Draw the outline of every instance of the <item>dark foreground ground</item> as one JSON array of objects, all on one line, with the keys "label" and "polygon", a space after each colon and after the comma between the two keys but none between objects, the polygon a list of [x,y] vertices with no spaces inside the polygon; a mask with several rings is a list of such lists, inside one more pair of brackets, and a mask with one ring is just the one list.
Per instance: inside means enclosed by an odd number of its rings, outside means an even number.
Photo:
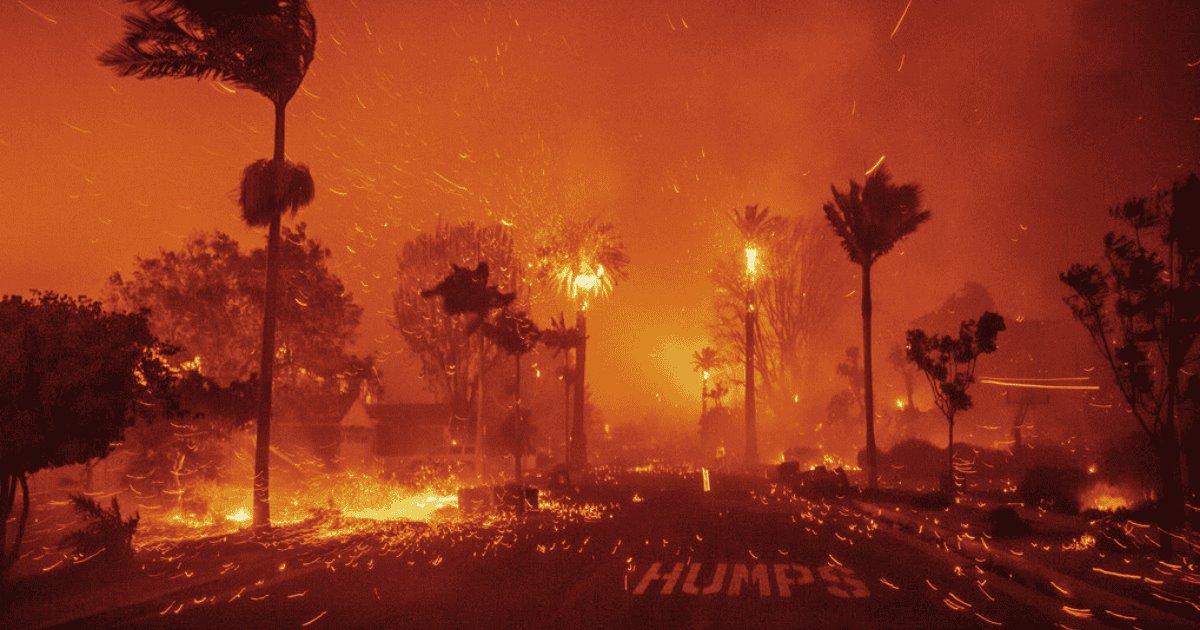
[{"label": "dark foreground ground", "polygon": [[809,501],[776,492],[763,480],[714,476],[711,492],[704,492],[698,471],[607,472],[573,492],[557,496],[549,508],[522,518],[462,519],[424,524],[344,522],[332,516],[280,532],[267,544],[239,535],[141,551],[155,558],[121,580],[96,571],[91,579],[108,585],[23,586],[25,599],[62,597],[54,589],[91,588],[95,590],[32,617],[15,608],[0,623],[21,627],[63,622],[75,627],[314,628],[391,627],[547,627],[851,628],[1092,627],[1097,623],[971,565],[871,519],[840,501]]}]

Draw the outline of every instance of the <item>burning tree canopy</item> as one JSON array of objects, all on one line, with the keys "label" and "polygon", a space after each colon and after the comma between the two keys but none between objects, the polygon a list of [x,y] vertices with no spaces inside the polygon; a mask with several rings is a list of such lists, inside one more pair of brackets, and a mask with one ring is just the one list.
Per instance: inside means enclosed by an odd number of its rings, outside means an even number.
[{"label": "burning tree canopy", "polygon": [[[762,396],[778,419],[793,425],[798,421],[798,404],[808,395],[805,374],[814,359],[813,346],[828,333],[835,297],[844,293],[849,279],[839,264],[835,241],[829,233],[810,221],[789,217],[775,217],[770,229],[757,229],[754,234],[760,253],[757,260],[756,305],[758,313],[755,365]],[[726,367],[740,365],[745,356],[744,316],[746,307],[744,297],[746,281],[743,253],[739,248],[717,260],[709,275],[717,288],[714,300],[715,321],[710,325],[710,333],[721,354],[732,360]]]},{"label": "burning tree canopy", "polygon": [[629,258],[624,245],[613,225],[593,217],[586,220],[571,219],[546,228],[539,240],[542,244],[537,251],[539,273],[562,295],[580,305],[581,310],[586,310],[595,298],[606,295],[622,280],[626,278]]}]

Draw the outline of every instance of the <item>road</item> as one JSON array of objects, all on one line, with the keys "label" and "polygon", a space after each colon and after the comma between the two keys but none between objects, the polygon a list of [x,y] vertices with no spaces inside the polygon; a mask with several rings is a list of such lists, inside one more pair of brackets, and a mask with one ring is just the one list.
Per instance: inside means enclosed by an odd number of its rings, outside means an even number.
[{"label": "road", "polygon": [[947,557],[919,544],[909,544],[839,502],[811,501],[774,493],[766,482],[733,477],[714,477],[711,492],[703,492],[698,475],[689,473],[637,474],[614,473],[592,497],[605,508],[584,518],[532,513],[523,521],[452,529],[451,533],[387,542],[387,534],[359,533],[345,543],[315,551],[300,545],[264,553],[266,561],[241,563],[228,575],[145,604],[117,609],[79,623],[91,627],[464,627],[931,628],[1052,627],[1064,618],[1047,617],[1024,597],[1010,598],[996,577],[943,560]]}]

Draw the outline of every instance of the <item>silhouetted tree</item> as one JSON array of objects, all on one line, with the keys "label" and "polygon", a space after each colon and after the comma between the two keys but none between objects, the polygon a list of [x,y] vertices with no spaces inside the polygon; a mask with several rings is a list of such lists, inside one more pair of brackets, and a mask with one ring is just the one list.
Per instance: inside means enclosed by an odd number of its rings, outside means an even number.
[{"label": "silhouetted tree", "polygon": [[[1187,388],[1200,360],[1196,342],[1200,334],[1200,179],[1194,175],[1151,197],[1135,197],[1111,209],[1109,214],[1121,224],[1123,232],[1111,231],[1105,237],[1103,264],[1075,264],[1059,277],[1073,292],[1065,299],[1077,320],[1084,326],[1110,369],[1130,412],[1154,445],[1161,477],[1160,522],[1165,531],[1177,528],[1184,523],[1184,493],[1181,469],[1181,412],[1190,400],[1194,414],[1194,389]],[[1192,443],[1187,450],[1189,468],[1200,464],[1200,444]],[[1169,551],[1171,538],[1164,533],[1162,538],[1164,553]]]},{"label": "silhouetted tree", "polygon": [[[130,446],[150,456],[138,463],[156,467],[164,457],[174,462],[185,452],[190,471],[206,474],[205,467],[220,468],[220,439],[245,423],[242,395],[249,394],[257,402],[261,390],[246,391],[251,382],[257,389],[258,351],[264,307],[266,254],[261,247],[245,253],[230,236],[216,232],[196,234],[178,250],[162,250],[157,256],[137,259],[127,278],[115,273],[109,280],[109,303],[120,309],[147,309],[152,331],[164,341],[180,348],[172,363],[175,368],[202,376],[187,401],[203,406],[203,418],[191,417],[179,423],[187,428],[139,425],[131,431]],[[339,421],[360,390],[361,381],[372,374],[371,360],[351,353],[362,311],[339,277],[329,267],[332,252],[308,236],[304,222],[283,230],[277,257],[285,270],[280,283],[273,405],[276,416],[304,424],[319,424]],[[234,415],[223,415],[220,404],[205,403],[205,398],[216,396],[212,403],[227,395],[236,395],[238,402]],[[172,466],[139,471],[161,481]]]},{"label": "silhouetted tree", "polygon": [[693,370],[701,374],[702,388],[702,410],[701,419],[707,414],[708,383],[715,371],[721,364],[721,358],[715,349],[711,347],[705,347],[700,350],[693,353],[692,360]]},{"label": "silhouetted tree", "polygon": [[[29,299],[9,295],[0,300],[0,577],[17,560],[29,512],[28,475],[43,469],[86,462],[107,455],[138,416],[154,413],[174,414],[173,378],[163,357],[174,351],[156,340],[143,314],[105,312],[99,303],[85,298],[72,298],[44,292]],[[22,511],[11,547],[8,543],[7,529],[19,487],[22,495]]]},{"label": "silhouetted tree", "polygon": [[[251,378],[258,369],[258,345],[264,308],[265,251],[260,247],[244,252],[232,238],[221,232],[197,233],[176,250],[161,250],[156,256],[136,259],[129,275],[113,274],[109,280],[109,304],[120,309],[147,309],[152,332],[180,350],[174,358],[173,367],[196,371],[222,387]],[[278,258],[286,272],[281,277],[277,320],[276,400],[284,412],[318,423],[339,419],[340,411],[319,413],[312,397],[325,396],[338,399],[318,406],[341,406],[348,391],[352,398],[371,362],[351,353],[363,312],[340,277],[330,269],[332,251],[308,235],[305,223],[299,223],[293,228],[282,228]]]},{"label": "silhouetted tree", "polygon": [[986,310],[977,320],[965,320],[960,325],[957,337],[931,335],[920,329],[911,329],[906,333],[908,359],[924,374],[930,386],[936,406],[948,422],[948,451],[944,490],[953,494],[956,489],[953,461],[953,439],[956,414],[971,409],[973,401],[967,391],[974,380],[975,367],[979,356],[995,352],[998,334],[1006,328],[1003,318],[995,313]]},{"label": "silhouetted tree", "polygon": [[577,307],[575,328],[579,331],[581,342],[576,348],[575,373],[575,414],[570,443],[572,449],[570,459],[572,466],[584,466],[587,462],[587,440],[585,420],[586,360],[587,339],[586,314],[592,302],[612,291],[619,282],[627,277],[626,267],[630,261],[624,246],[613,224],[603,223],[594,217],[586,220],[569,220],[546,227],[538,241],[542,243],[537,252],[539,274],[561,294],[574,302]]},{"label": "silhouetted tree", "polygon": [[571,363],[571,351],[577,349],[582,343],[583,339],[577,328],[566,326],[565,321],[565,315],[560,313],[557,319],[551,319],[551,327],[542,331],[540,340],[543,345],[553,350],[554,356],[563,356],[563,364],[557,373],[564,386],[564,462],[570,466],[570,451],[571,431],[570,424],[571,406],[571,392],[574,386],[576,375]]},{"label": "silhouetted tree", "polygon": [[782,227],[782,221],[779,217],[771,215],[768,207],[760,208],[756,205],[748,205],[741,209],[733,209],[728,215],[742,239],[744,260],[743,286],[744,304],[743,316],[744,322],[744,380],[745,449],[744,464],[751,465],[758,463],[757,440],[757,393],[755,387],[755,360],[758,347],[756,340],[758,329],[758,312],[759,306],[756,294],[756,287],[760,265],[759,259],[764,257],[766,245]]},{"label": "silhouetted tree", "polygon": [[245,221],[251,226],[268,226],[265,302],[260,360],[260,403],[256,444],[253,524],[259,528],[270,526],[269,493],[269,447],[273,369],[277,348],[274,338],[280,264],[278,260],[281,214],[311,203],[315,189],[308,168],[285,160],[286,107],[302,83],[313,58],[316,40],[316,23],[306,0],[251,0],[247,2],[213,2],[205,0],[133,0],[142,10],[125,16],[126,33],[122,41],[102,53],[98,60],[124,76],[135,76],[141,79],[167,77],[223,80],[260,94],[274,103],[274,158],[255,162],[244,170],[239,201]]},{"label": "silhouetted tree", "polygon": [[[473,271],[452,263],[450,273],[434,286],[420,291],[419,295],[424,299],[441,298],[442,312],[448,316],[457,316],[469,320],[463,324],[463,334],[467,337],[477,332],[488,323],[488,317],[493,310],[506,307],[516,299],[516,292],[504,293],[497,286],[488,284],[490,267],[486,261],[480,260]],[[482,342],[487,335],[479,335],[479,344],[477,354],[478,364],[476,372],[476,425],[475,429],[476,447],[476,473],[482,474],[483,464],[484,428],[481,409],[485,350]]]},{"label": "silhouetted tree", "polygon": [[515,361],[513,410],[510,416],[510,428],[503,432],[508,434],[508,441],[515,460],[515,480],[521,490],[518,503],[518,511],[524,511],[524,481],[522,469],[522,457],[531,450],[530,429],[528,415],[522,410],[521,365],[521,357],[534,349],[539,339],[541,332],[525,312],[505,309],[496,317],[496,322],[483,322],[483,333]]},{"label": "silhouetted tree", "polygon": [[[451,431],[457,433],[465,429],[472,414],[476,416],[475,429],[481,427],[482,399],[479,394],[484,377],[500,358],[500,353],[482,337],[472,336],[483,319],[470,304],[451,304],[448,311],[438,301],[422,298],[422,291],[458,277],[469,290],[480,262],[488,262],[489,275],[495,270],[496,292],[515,293],[523,283],[520,271],[524,266],[515,256],[510,231],[500,224],[482,227],[466,223],[459,225],[440,224],[432,231],[425,232],[403,245],[399,254],[393,298],[393,325],[408,348],[418,359],[423,382],[433,395],[450,406],[452,416]],[[477,293],[482,305],[487,303],[486,285]],[[456,266],[462,269],[456,276],[446,274]]]},{"label": "silhouetted tree", "polygon": [[886,166],[881,166],[867,177],[863,186],[852,180],[846,193],[839,192],[836,187],[832,187],[832,200],[823,205],[823,209],[830,224],[839,237],[851,261],[860,267],[862,284],[863,355],[864,359],[867,469],[869,486],[874,489],[878,484],[877,455],[874,426],[874,398],[872,364],[871,319],[871,269],[876,261],[891,250],[897,242],[913,232],[930,217],[930,212],[921,208],[921,189],[917,184],[894,185]]},{"label": "silhouetted tree", "polygon": [[[772,231],[765,231],[757,237],[755,297],[755,388],[758,400],[767,403],[777,419],[793,418],[798,404],[805,398],[814,341],[822,337],[837,295],[845,292],[842,287],[849,274],[841,274],[836,240],[813,221],[780,217]],[[740,248],[719,258],[709,274],[717,289],[714,301],[715,320],[710,329],[715,345],[722,353],[741,364],[745,362],[746,277],[744,251]]]},{"label": "silhouetted tree", "polygon": [[934,310],[915,319],[910,323],[910,327],[928,330],[941,330],[952,329],[967,317],[986,311],[996,311],[996,306],[994,300],[989,290],[979,282],[968,281],[959,289],[952,294],[940,305]]}]

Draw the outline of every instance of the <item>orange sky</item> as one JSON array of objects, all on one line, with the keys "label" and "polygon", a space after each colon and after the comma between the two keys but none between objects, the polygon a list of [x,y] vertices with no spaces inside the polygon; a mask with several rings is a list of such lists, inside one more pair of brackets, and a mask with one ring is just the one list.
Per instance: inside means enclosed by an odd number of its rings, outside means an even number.
[{"label": "orange sky", "polygon": [[[593,312],[589,360],[598,402],[613,408],[690,405],[699,398],[686,357],[704,342],[711,289],[705,273],[717,249],[737,245],[722,213],[744,203],[764,203],[783,214],[817,217],[831,182],[843,187],[883,155],[898,180],[921,182],[934,219],[878,267],[876,295],[881,341],[901,332],[908,320],[934,308],[968,279],[988,285],[1004,314],[1064,318],[1056,272],[1097,253],[1106,205],[1199,168],[1200,61],[1200,14],[1193,3],[1007,2],[914,2],[897,29],[907,0],[751,3],[660,1],[462,3],[313,0],[319,35],[316,61],[289,112],[288,155],[311,166],[319,197],[300,217],[334,253],[334,265],[365,308],[362,350],[390,354],[401,344],[386,323],[397,246],[440,218],[511,220],[519,238],[548,213],[600,214],[623,233],[632,259],[630,279]],[[270,154],[270,109],[265,98],[204,81],[119,79],[93,61],[100,49],[117,39],[124,5],[114,0],[6,0],[0,3],[0,211],[5,229],[0,255],[0,293],[45,289],[98,295],[106,276],[199,230],[224,229],[250,246],[260,237],[243,227],[231,197],[243,165]],[[854,318],[833,325],[831,347],[857,344]]]}]

